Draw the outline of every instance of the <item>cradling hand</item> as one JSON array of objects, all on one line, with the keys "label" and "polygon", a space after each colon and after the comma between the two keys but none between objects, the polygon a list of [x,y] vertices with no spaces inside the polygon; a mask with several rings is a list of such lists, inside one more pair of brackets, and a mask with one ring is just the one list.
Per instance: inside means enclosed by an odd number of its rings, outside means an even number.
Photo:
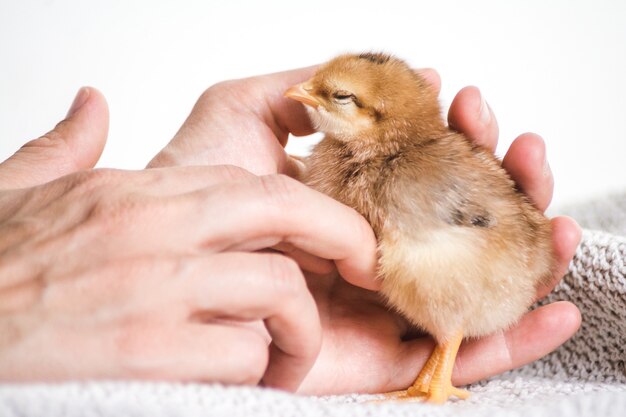
[{"label": "cradling hand", "polygon": [[[350,392],[381,392],[404,388],[411,384],[433,348],[432,339],[411,328],[404,319],[390,310],[376,293],[351,285],[331,271],[322,273],[328,261],[285,246],[286,253],[295,258],[306,258],[307,279],[320,313],[323,336],[321,352],[313,368],[300,388],[301,392],[318,394]],[[201,96],[187,120],[170,144],[153,159],[149,166],[234,164],[257,174],[281,173],[296,176],[300,167],[284,150],[289,133],[298,136],[314,133],[302,104],[283,98],[286,88],[310,78],[315,68],[292,71],[220,83],[210,88]],[[561,302],[544,306],[526,314],[517,325],[507,331],[462,344],[452,381],[456,385],[466,384],[528,363],[548,353],[570,338],[580,325],[580,314],[572,303]],[[527,132],[516,139],[503,160],[503,165],[521,188],[542,211],[548,206],[552,195],[553,178],[547,163],[544,141],[537,135]],[[448,118],[451,127],[464,133],[474,142],[493,150],[498,138],[498,126],[494,114],[474,86],[460,91],[451,106]],[[537,297],[541,298],[550,291],[563,275],[580,239],[580,229],[573,220],[563,217],[553,218],[553,239],[557,261],[552,285],[539,289]],[[377,283],[370,273],[362,276],[344,275],[353,284],[370,289],[377,289]],[[439,90],[440,79],[434,70],[420,70],[422,74]],[[375,257],[369,246],[364,244],[363,255]],[[308,220],[314,222],[323,221],[323,216],[314,216]]]},{"label": "cradling hand", "polygon": [[369,276],[373,268],[371,255],[361,248],[376,246],[367,222],[352,210],[286,176],[278,174],[259,176],[233,166],[189,166],[130,171],[91,168],[98,158],[106,138],[108,115],[105,101],[96,89],[82,89],[68,118],[43,137],[31,142],[0,166],[0,381],[31,381],[79,379],[150,379],[263,384],[295,391],[318,356],[322,337],[318,311],[299,266],[292,259],[268,248],[285,246],[317,259],[334,259],[345,276]]}]

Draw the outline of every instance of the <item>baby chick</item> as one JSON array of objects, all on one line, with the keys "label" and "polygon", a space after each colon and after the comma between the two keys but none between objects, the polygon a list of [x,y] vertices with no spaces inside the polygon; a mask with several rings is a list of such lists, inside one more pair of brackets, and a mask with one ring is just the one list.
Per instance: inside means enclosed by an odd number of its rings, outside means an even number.
[{"label": "baby chick", "polygon": [[425,395],[428,401],[442,403],[452,396],[467,398],[470,393],[452,386],[451,376],[458,349],[463,337],[479,337],[507,328],[522,316],[532,302],[537,286],[549,280],[553,263],[550,222],[519,192],[494,155],[447,127],[442,119],[436,91],[404,62],[394,57],[378,53],[364,53],[359,55],[342,55],[321,66],[310,80],[290,88],[284,95],[305,104],[313,124],[326,136],[314,149],[307,162],[306,183],[357,210],[370,222],[378,241],[381,290],[388,302],[411,322],[433,335],[437,345],[413,385],[398,395],[405,398]]}]

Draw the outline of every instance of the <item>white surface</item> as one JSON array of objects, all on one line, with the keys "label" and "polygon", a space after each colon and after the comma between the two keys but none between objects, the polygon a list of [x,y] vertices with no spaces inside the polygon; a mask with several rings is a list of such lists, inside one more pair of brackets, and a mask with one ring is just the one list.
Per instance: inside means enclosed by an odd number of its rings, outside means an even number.
[{"label": "white surface", "polygon": [[[342,51],[383,50],[397,54],[416,66],[435,67],[443,77],[442,104],[447,107],[458,89],[470,83],[479,86],[499,118],[502,140],[497,152],[502,155],[516,134],[534,130],[545,137],[557,183],[555,202],[560,205],[626,187],[626,134],[622,128],[626,110],[626,1],[553,1],[549,2],[447,1],[411,2],[387,1],[312,1],[305,2],[199,1],[175,2],[152,1],[0,1],[0,159],[8,157],[20,144],[46,131],[62,118],[80,85],[94,85],[103,91],[112,110],[109,142],[99,166],[140,168],[172,137],[202,91],[217,81],[303,66],[323,61]],[[289,149],[300,154],[310,142],[295,139]]]}]

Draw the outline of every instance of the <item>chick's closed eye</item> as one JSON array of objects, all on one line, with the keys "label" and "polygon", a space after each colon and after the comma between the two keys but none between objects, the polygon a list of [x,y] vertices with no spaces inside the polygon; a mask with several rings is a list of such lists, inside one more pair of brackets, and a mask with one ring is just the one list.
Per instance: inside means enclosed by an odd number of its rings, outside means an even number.
[{"label": "chick's closed eye", "polygon": [[357,97],[353,94],[347,91],[338,91],[333,93],[333,97],[338,104],[346,105],[347,104],[353,103],[356,98]]}]

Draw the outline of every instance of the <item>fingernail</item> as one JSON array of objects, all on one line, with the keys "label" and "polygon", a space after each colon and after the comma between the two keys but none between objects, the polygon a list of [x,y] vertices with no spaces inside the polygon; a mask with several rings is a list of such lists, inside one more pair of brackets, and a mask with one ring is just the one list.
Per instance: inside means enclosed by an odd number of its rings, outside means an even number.
[{"label": "fingernail", "polygon": [[490,109],[481,92],[481,101],[479,117],[481,123],[485,125],[489,123],[491,118],[491,114]]},{"label": "fingernail", "polygon": [[81,87],[78,91],[70,108],[66,116],[66,118],[70,117],[78,111],[84,104],[87,100],[89,96],[89,88],[85,87]]}]

